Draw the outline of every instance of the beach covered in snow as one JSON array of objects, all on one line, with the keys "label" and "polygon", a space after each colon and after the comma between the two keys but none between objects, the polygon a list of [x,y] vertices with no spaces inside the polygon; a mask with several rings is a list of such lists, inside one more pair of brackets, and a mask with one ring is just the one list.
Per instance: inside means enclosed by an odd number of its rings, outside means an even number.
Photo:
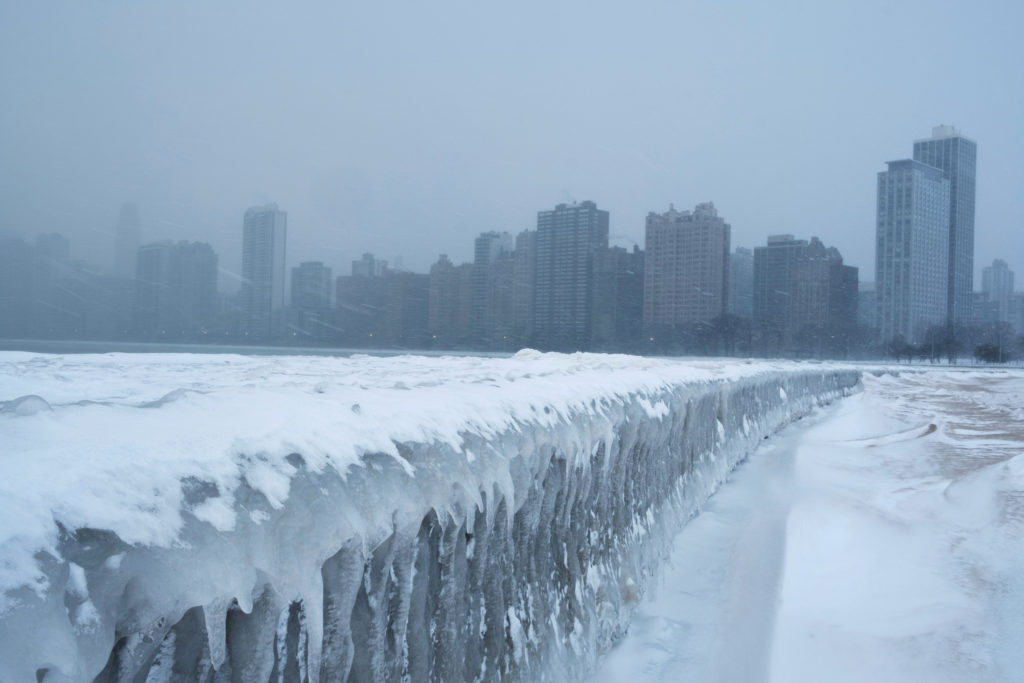
[{"label": "beach covered in snow", "polygon": [[597,681],[743,680],[748,681],[1024,681],[1024,426],[1024,374],[1020,370],[936,368],[864,376],[864,391],[820,410],[765,441],[678,536],[661,575],[641,605],[626,638],[612,651]]}]

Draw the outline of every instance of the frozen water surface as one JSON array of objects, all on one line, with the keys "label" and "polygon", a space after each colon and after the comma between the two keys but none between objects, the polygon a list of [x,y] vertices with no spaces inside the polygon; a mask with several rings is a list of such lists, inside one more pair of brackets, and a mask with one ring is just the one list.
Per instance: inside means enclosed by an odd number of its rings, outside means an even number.
[{"label": "frozen water surface", "polygon": [[620,635],[669,541],[728,474],[764,437],[815,407],[856,388],[860,372],[831,365],[728,361],[685,362],[617,356],[522,353],[511,359],[394,357],[310,358],[139,354],[59,356],[0,353],[0,590],[0,681],[369,680],[564,680],[586,676]]},{"label": "frozen water surface", "polygon": [[864,377],[865,391],[819,411],[769,440],[745,462],[676,539],[664,572],[642,604],[627,636],[607,658],[597,680],[672,681],[1024,681],[1024,373],[1017,371],[930,370]]}]

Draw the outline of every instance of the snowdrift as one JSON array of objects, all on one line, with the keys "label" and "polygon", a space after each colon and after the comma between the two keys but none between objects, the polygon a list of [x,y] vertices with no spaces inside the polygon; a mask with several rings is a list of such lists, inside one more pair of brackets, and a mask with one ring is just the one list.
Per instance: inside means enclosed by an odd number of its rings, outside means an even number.
[{"label": "snowdrift", "polygon": [[634,604],[672,536],[760,440],[817,405],[851,392],[859,383],[859,370],[824,364],[665,360],[591,354],[561,355],[524,351],[510,359],[396,357],[314,358],[123,354],[69,357],[0,352],[0,459],[0,681],[532,680],[581,678],[624,631]]}]

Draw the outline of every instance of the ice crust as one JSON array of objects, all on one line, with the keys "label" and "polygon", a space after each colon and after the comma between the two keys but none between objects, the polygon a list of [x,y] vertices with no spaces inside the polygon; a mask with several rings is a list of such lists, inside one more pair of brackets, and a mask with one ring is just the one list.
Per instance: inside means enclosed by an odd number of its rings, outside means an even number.
[{"label": "ice crust", "polygon": [[669,360],[588,354],[542,354],[526,350],[509,359],[394,357],[321,358],[130,354],[75,356],[0,353],[0,437],[4,477],[0,478],[0,681],[564,680],[581,678],[620,635],[671,537],[761,439],[817,405],[851,392],[860,382],[858,369],[824,364]]}]

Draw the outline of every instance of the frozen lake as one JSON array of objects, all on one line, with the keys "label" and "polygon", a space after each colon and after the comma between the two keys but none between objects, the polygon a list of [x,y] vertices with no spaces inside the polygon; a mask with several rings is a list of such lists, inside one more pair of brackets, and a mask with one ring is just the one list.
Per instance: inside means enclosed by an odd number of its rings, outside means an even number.
[{"label": "frozen lake", "polygon": [[607,681],[911,681],[1024,681],[1024,488],[1024,372],[935,370],[864,379],[865,391],[815,413],[766,441],[679,535],[656,588],[645,597],[625,639],[609,655],[597,680]]}]

